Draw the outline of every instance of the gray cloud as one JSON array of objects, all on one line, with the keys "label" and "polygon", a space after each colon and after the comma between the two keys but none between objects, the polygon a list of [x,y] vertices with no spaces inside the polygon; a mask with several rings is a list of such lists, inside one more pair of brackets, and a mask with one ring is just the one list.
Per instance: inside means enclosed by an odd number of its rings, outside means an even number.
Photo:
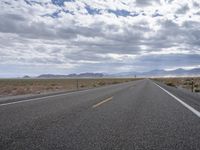
[{"label": "gray cloud", "polygon": [[159,3],[161,1],[159,0],[136,0],[136,4],[139,6],[145,6],[153,4],[151,3],[154,2]]},{"label": "gray cloud", "polygon": [[[103,5],[99,5],[95,3],[95,8],[102,9],[101,13],[94,15],[85,9],[82,4],[75,1],[70,2],[65,6],[54,5],[50,1],[43,4],[39,4],[35,3],[31,5],[19,0],[21,6],[26,13],[22,12],[17,2],[12,2],[8,5],[6,4],[0,11],[0,69],[4,68],[7,64],[7,68],[12,68],[13,64],[15,69],[19,66],[21,73],[26,74],[26,71],[31,73],[31,67],[34,68],[32,73],[40,73],[44,67],[49,68],[49,73],[54,72],[51,66],[60,73],[83,72],[91,71],[94,72],[108,72],[112,70],[113,72],[130,71],[144,71],[158,68],[161,69],[185,66],[196,66],[200,64],[200,23],[198,19],[197,11],[193,11],[189,4],[184,5],[181,8],[172,1],[166,1],[168,4],[173,6],[174,10],[153,8],[152,3],[162,4],[157,0],[137,0],[134,4],[138,6],[136,10],[131,7],[113,3],[113,10],[124,10],[128,12],[133,12],[137,11],[138,15],[134,16],[119,14],[109,13],[105,3],[109,2],[105,0]],[[53,17],[45,16],[46,13],[52,14],[60,9],[59,17]],[[62,11],[64,7],[73,13],[69,13]],[[186,16],[188,12],[196,14],[190,17]],[[163,14],[156,17],[152,15],[156,13]],[[194,3],[194,10],[196,9],[198,3]],[[144,6],[152,7],[150,9]],[[179,17],[170,17],[175,15]],[[8,72],[13,69],[7,69]],[[142,15],[143,12],[147,15]],[[87,3],[85,0],[83,3]],[[48,72],[46,69],[44,72]]]},{"label": "gray cloud", "polygon": [[200,55],[192,54],[168,54],[164,55],[149,55],[139,58],[135,63],[135,65],[139,65],[139,67],[142,62],[143,64],[143,65],[149,68],[149,70],[155,69],[172,68],[187,66],[188,66],[189,63],[191,66],[195,66],[199,65],[200,61]]},{"label": "gray cloud", "polygon": [[188,9],[190,9],[188,5],[187,4],[185,5],[176,11],[177,14],[184,14],[190,10]]}]

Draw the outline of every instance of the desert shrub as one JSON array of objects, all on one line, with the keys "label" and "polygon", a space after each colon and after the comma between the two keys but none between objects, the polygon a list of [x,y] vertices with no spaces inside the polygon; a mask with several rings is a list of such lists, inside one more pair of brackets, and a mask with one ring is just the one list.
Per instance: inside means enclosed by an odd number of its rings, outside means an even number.
[{"label": "desert shrub", "polygon": [[118,81],[113,81],[112,84],[117,84],[121,82]]},{"label": "desert shrub", "polygon": [[86,86],[83,84],[81,84],[80,87],[83,88]]},{"label": "desert shrub", "polygon": [[56,84],[55,83],[51,83],[51,86],[56,86]]},{"label": "desert shrub", "polygon": [[16,95],[21,95],[29,93],[28,92],[26,88],[22,87],[18,88],[16,91]]},{"label": "desert shrub", "polygon": [[187,79],[184,81],[190,81],[192,79]]},{"label": "desert shrub", "polygon": [[195,89],[195,92],[200,92],[200,89]]},{"label": "desert shrub", "polygon": [[95,83],[94,82],[93,87],[97,87],[97,84]]},{"label": "desert shrub", "polygon": [[48,87],[44,87],[46,91],[47,90],[53,90],[54,88],[50,86],[46,86]]},{"label": "desert shrub", "polygon": [[101,86],[105,85],[107,84],[103,81],[100,81],[98,84]]},{"label": "desert shrub", "polygon": [[167,82],[166,85],[174,87],[176,87],[175,84],[171,82]]},{"label": "desert shrub", "polygon": [[12,91],[12,88],[6,87],[2,89],[2,93],[7,94],[12,93],[13,89]]},{"label": "desert shrub", "polygon": [[191,80],[189,83],[188,81],[188,85],[193,85],[193,82]]}]

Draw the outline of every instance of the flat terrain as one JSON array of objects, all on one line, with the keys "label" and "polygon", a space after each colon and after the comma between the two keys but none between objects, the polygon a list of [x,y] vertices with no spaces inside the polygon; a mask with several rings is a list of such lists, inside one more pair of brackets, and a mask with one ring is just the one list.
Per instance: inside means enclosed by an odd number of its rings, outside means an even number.
[{"label": "flat terrain", "polygon": [[0,79],[0,97],[11,96],[29,94],[37,94],[49,92],[62,91],[68,91],[80,89],[84,89],[91,88],[108,85],[113,84],[121,83],[131,81],[137,80],[138,79],[130,78],[103,78],[99,79],[97,78],[93,79],[83,78],[81,79]]},{"label": "flat terrain", "polygon": [[200,77],[171,77],[169,78],[154,78],[154,80],[159,81],[167,85],[180,88],[186,89],[190,91],[192,91],[193,88],[193,92],[195,92],[199,93],[200,91]]},{"label": "flat terrain", "polygon": [[200,149],[200,99],[199,95],[195,95],[173,87],[167,86],[159,82],[155,82],[151,80],[145,79],[136,81],[102,87],[81,91],[32,99],[13,101],[4,101],[0,102],[0,149],[5,150],[21,149],[36,150],[40,149],[43,150],[67,150],[78,150],[82,149],[87,150],[105,150],[114,149],[119,150],[123,149],[128,150],[139,149],[137,150],[145,149],[196,150]]}]

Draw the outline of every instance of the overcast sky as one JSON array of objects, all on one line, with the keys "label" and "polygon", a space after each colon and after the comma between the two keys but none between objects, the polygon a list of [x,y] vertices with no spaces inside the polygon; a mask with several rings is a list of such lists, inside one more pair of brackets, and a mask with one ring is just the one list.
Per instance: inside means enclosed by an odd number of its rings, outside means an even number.
[{"label": "overcast sky", "polygon": [[89,72],[115,73],[120,72],[143,71],[147,71],[155,69],[168,69],[185,68],[187,69],[200,67],[200,0],[51,0],[0,0],[0,77],[11,77],[27,75],[35,75],[47,73],[62,74]]}]

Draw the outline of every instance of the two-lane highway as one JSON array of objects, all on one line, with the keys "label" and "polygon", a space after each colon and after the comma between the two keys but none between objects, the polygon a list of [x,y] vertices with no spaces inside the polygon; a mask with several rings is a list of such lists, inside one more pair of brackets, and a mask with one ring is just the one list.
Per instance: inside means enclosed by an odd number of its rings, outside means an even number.
[{"label": "two-lane highway", "polygon": [[200,110],[200,97],[192,95],[171,87],[167,87],[159,83],[155,83],[147,79],[137,81],[82,91],[63,94],[33,99],[11,101],[0,103],[0,149],[5,150],[9,149],[30,150],[34,149],[49,150],[63,149],[64,150],[79,150],[81,149],[90,150],[126,149],[124,150],[143,149],[165,149],[196,150],[200,149],[200,118],[198,114]]}]

